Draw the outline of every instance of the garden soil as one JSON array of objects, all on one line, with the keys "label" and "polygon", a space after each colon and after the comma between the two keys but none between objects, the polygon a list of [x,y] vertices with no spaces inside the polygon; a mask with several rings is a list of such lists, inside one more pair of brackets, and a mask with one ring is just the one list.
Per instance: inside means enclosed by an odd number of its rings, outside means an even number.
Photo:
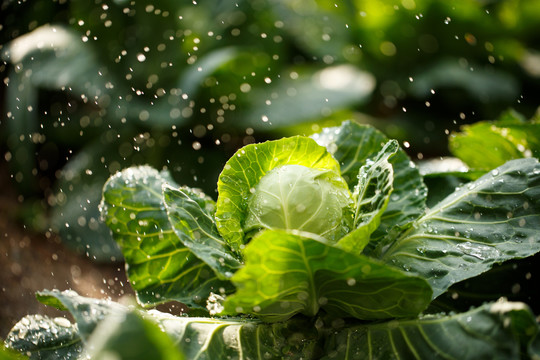
[{"label": "garden soil", "polygon": [[24,206],[18,199],[17,192],[10,178],[6,163],[0,160],[0,339],[4,339],[14,324],[24,316],[30,314],[38,314],[70,317],[67,313],[41,304],[35,297],[36,292],[44,289],[75,290],[81,295],[97,298],[109,298],[116,301],[132,297],[133,293],[126,279],[123,263],[100,264],[73,252],[62,245],[59,238],[55,234],[31,231],[23,224],[20,214]]}]

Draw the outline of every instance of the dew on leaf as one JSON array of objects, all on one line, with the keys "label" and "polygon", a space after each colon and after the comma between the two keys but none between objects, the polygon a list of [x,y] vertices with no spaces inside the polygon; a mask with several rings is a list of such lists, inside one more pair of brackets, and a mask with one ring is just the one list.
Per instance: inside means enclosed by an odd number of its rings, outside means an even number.
[{"label": "dew on leaf", "polygon": [[469,255],[481,260],[492,259],[496,259],[500,256],[500,252],[495,248],[491,246],[483,245],[478,244],[466,241],[468,242],[459,243],[456,248],[464,254]]}]

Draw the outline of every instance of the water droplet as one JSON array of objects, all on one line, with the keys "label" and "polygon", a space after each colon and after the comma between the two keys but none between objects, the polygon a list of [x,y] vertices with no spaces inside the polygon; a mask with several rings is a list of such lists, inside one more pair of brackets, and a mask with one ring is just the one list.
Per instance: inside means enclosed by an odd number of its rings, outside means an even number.
[{"label": "water droplet", "polygon": [[466,241],[468,242],[461,243],[456,246],[457,249],[463,253],[477,258],[481,260],[491,259],[495,259],[500,256],[500,252],[496,249],[490,246],[473,243]]}]

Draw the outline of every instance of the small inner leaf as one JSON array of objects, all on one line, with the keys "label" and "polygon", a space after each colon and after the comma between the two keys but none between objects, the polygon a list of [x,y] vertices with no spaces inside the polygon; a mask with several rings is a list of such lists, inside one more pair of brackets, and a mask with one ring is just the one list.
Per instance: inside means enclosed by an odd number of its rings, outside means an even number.
[{"label": "small inner leaf", "polygon": [[452,284],[480,274],[488,270],[495,264],[511,259],[530,256],[540,251],[540,203],[538,199],[540,192],[540,165],[535,158],[513,160],[495,169],[473,182],[468,183],[446,198],[415,222],[413,226],[388,247],[383,244],[373,253],[380,254],[382,260],[389,264],[400,267],[426,278],[434,289],[433,297],[437,297],[448,289]]},{"label": "small inner leaf", "polygon": [[346,183],[332,171],[326,170],[313,169],[300,165],[284,165],[268,172],[259,182],[249,200],[247,208],[248,212],[243,229],[246,234],[262,229],[279,229],[304,231],[320,235],[330,240],[334,240],[343,236],[350,228],[352,219],[350,207],[352,200]]},{"label": "small inner leaf", "polygon": [[353,228],[354,230],[338,241],[338,246],[349,251],[359,254],[369,242],[370,236],[379,226],[381,217],[383,213],[386,209],[393,189],[393,178],[394,174],[392,165],[388,161],[398,150],[399,146],[396,140],[389,140],[373,160],[368,160],[366,164],[360,168],[358,176],[358,183],[355,187],[353,194],[355,205]]},{"label": "small inner leaf", "polygon": [[228,245],[221,237],[217,230],[213,216],[202,209],[197,201],[198,196],[192,193],[190,197],[187,189],[179,190],[167,185],[163,186],[164,200],[170,222],[178,238],[182,241],[183,245],[190,249],[194,254],[214,270],[217,276],[223,279],[226,279],[232,276],[234,272],[241,267],[242,263],[231,250]]},{"label": "small inner leaf", "polygon": [[[427,194],[427,189],[418,170],[403,150],[398,148],[396,154],[388,160],[392,164],[394,175],[391,199],[381,217],[380,225],[371,235],[371,239],[376,243],[405,229],[415,220],[424,213]],[[351,188],[357,183],[357,177],[360,167],[364,165],[368,159],[374,158],[388,140],[386,136],[372,127],[349,121],[345,121],[340,127],[326,128],[321,132],[312,136],[320,145],[325,146],[328,150],[341,165],[341,174]],[[372,249],[369,243],[363,253],[369,253]]]}]

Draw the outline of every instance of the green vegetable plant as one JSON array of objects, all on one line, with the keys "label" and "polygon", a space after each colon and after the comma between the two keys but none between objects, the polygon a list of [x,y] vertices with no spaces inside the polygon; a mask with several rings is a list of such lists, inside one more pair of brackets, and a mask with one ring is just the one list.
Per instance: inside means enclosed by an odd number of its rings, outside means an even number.
[{"label": "green vegetable plant", "polygon": [[[454,284],[484,275],[496,264],[531,256],[540,251],[540,164],[536,158],[513,159],[468,182],[429,208],[425,206],[428,193],[421,174],[395,140],[390,140],[372,127],[347,122],[308,137],[298,136],[244,146],[226,163],[217,183],[217,202],[201,191],[176,184],[168,173],[145,166],[128,168],[111,177],[104,186],[101,207],[102,216],[122,250],[130,283],[135,291],[138,305],[126,305],[83,297],[71,291],[42,291],[37,298],[44,303],[71,312],[77,326],[62,318],[24,317],[6,338],[7,347],[23,351],[33,358],[47,358],[52,352],[56,358],[71,359],[86,355],[100,359],[115,354],[120,358],[138,358],[128,349],[155,349],[154,353],[164,358],[210,359],[223,358],[254,359],[292,358],[303,359],[345,359],[432,358],[459,359],[534,358],[539,356],[538,323],[527,304],[494,298],[464,312],[440,312],[442,295],[448,294]],[[179,301],[189,306],[188,316],[173,316],[150,308],[169,301]]]}]

